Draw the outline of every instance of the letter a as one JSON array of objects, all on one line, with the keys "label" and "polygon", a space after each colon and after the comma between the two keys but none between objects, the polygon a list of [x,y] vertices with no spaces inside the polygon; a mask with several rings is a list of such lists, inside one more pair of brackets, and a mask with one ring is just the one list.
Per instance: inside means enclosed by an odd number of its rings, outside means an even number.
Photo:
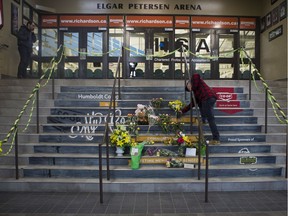
[{"label": "letter a", "polygon": [[[210,51],[205,39],[201,39],[199,44],[196,50],[197,53],[198,51],[199,53],[200,49],[204,49],[207,51],[205,52],[210,52]],[[202,43],[204,46],[205,47],[202,47]]]}]

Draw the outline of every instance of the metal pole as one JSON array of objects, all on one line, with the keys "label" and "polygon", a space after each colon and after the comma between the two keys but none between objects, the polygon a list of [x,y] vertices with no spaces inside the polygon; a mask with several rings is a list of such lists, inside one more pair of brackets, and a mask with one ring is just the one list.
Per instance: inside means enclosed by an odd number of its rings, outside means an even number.
[{"label": "metal pole", "polygon": [[109,153],[109,149],[108,134],[108,123],[106,123],[107,125],[107,127],[105,131],[106,131],[105,137],[106,149],[106,158],[107,174],[107,180],[110,180],[110,168]]},{"label": "metal pole", "polygon": [[36,110],[37,114],[36,115],[37,128],[36,129],[37,134],[39,134],[39,88],[36,93],[36,101],[37,99],[36,103],[36,107],[37,105]]},{"label": "metal pole", "polygon": [[268,119],[267,121],[268,117],[268,90],[269,89],[265,88],[265,134],[267,134],[267,123]]},{"label": "metal pole", "polygon": [[208,181],[209,173],[208,175],[209,167],[209,144],[208,146],[207,142],[205,142],[206,148],[206,161],[205,166],[206,164],[205,173],[205,201],[207,204],[208,200]]},{"label": "metal pole", "polygon": [[16,179],[19,179],[19,171],[18,156],[18,129],[16,126],[15,130],[15,134],[16,132],[15,137],[15,168],[16,174],[15,172]]},{"label": "metal pole", "polygon": [[251,81],[252,77],[251,68],[251,61],[249,64],[249,73],[250,71],[249,76],[249,100],[251,100],[251,93],[252,95],[251,90],[251,86],[252,82]]},{"label": "metal pole", "polygon": [[100,199],[100,203],[103,203],[103,183],[102,168],[102,144],[100,144],[98,145],[99,153],[99,185]]},{"label": "metal pole", "polygon": [[55,76],[54,78],[55,71],[53,71],[52,78],[52,98],[54,101],[55,97]]}]

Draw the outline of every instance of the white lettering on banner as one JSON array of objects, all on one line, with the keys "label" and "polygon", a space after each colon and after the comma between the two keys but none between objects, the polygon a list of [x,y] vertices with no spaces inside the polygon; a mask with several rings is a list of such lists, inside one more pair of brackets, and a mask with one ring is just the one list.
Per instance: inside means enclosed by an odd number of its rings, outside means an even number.
[{"label": "white lettering on banner", "polygon": [[220,92],[222,93],[217,93],[219,99],[223,101],[228,101],[228,103],[231,99],[232,100],[233,95],[230,93],[224,93]]},{"label": "white lettering on banner", "polygon": [[[102,113],[98,112],[97,113],[93,112],[91,114],[87,113],[87,117],[84,117],[84,121],[86,121],[82,124],[81,122],[76,122],[76,125],[71,127],[71,130],[70,130],[72,134],[84,134],[80,136],[85,138],[90,141],[91,141],[95,138],[90,134],[95,134],[96,130],[103,121],[103,124],[107,122],[107,119],[108,115],[103,115]],[[121,124],[125,123],[125,118],[121,116],[121,112],[122,113],[120,109],[116,109],[115,112],[116,119],[115,120],[116,123],[121,123]],[[114,118],[111,113],[110,117],[110,121],[108,124],[111,131],[113,130],[112,125],[113,127]],[[78,137],[78,135],[69,135],[69,137],[73,139]]]},{"label": "white lettering on banner", "polygon": [[[85,94],[87,95],[83,94],[85,95],[81,94],[78,94],[77,99],[83,99],[98,100],[102,100],[104,99],[109,100],[111,99],[111,95],[109,94]],[[118,97],[116,94],[116,99],[118,99]]]},{"label": "white lettering on banner", "polygon": [[235,142],[251,142],[255,140],[254,136],[253,138],[228,138],[228,141]]}]

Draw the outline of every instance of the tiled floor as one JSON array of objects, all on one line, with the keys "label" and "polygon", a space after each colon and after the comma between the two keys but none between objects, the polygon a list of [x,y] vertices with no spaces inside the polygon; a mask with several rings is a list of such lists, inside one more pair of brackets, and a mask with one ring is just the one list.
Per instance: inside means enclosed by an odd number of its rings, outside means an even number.
[{"label": "tiled floor", "polygon": [[123,215],[136,215],[140,216],[149,215],[157,215],[183,216],[187,215],[200,216],[208,215],[227,216],[287,216],[287,191],[259,191],[255,192],[209,192],[208,201],[206,204],[204,193],[104,193],[104,201],[101,205],[99,193],[64,193],[16,192],[0,192],[0,216],[45,216],[88,216],[97,215],[109,216],[122,214]]}]

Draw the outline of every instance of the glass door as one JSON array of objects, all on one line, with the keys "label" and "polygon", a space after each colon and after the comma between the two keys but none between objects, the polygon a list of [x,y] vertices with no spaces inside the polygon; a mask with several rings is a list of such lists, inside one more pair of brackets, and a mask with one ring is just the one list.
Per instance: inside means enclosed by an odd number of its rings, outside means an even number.
[{"label": "glass door", "polygon": [[64,48],[64,55],[65,57],[59,66],[58,71],[59,69],[59,78],[79,78],[79,74],[80,64],[79,60],[80,44],[80,36],[81,32],[80,29],[75,29],[71,30],[61,30],[60,33],[60,44],[63,44]]},{"label": "glass door", "polygon": [[192,37],[192,46],[193,52],[197,55],[192,57],[193,73],[198,73],[205,79],[229,79],[236,78],[238,69],[239,55],[235,50],[238,45],[238,33],[230,32],[230,30],[214,30],[208,29],[206,30],[202,29],[197,32],[193,32]]},{"label": "glass door", "polygon": [[106,64],[108,60],[104,61],[105,57],[103,48],[104,46],[103,32],[97,32],[93,30],[88,28],[85,29],[75,28],[67,30],[60,30],[60,43],[62,43],[64,47],[64,52],[65,58],[61,64],[59,69],[60,71],[60,78],[106,78],[107,71],[103,71],[103,68],[107,68]]}]

